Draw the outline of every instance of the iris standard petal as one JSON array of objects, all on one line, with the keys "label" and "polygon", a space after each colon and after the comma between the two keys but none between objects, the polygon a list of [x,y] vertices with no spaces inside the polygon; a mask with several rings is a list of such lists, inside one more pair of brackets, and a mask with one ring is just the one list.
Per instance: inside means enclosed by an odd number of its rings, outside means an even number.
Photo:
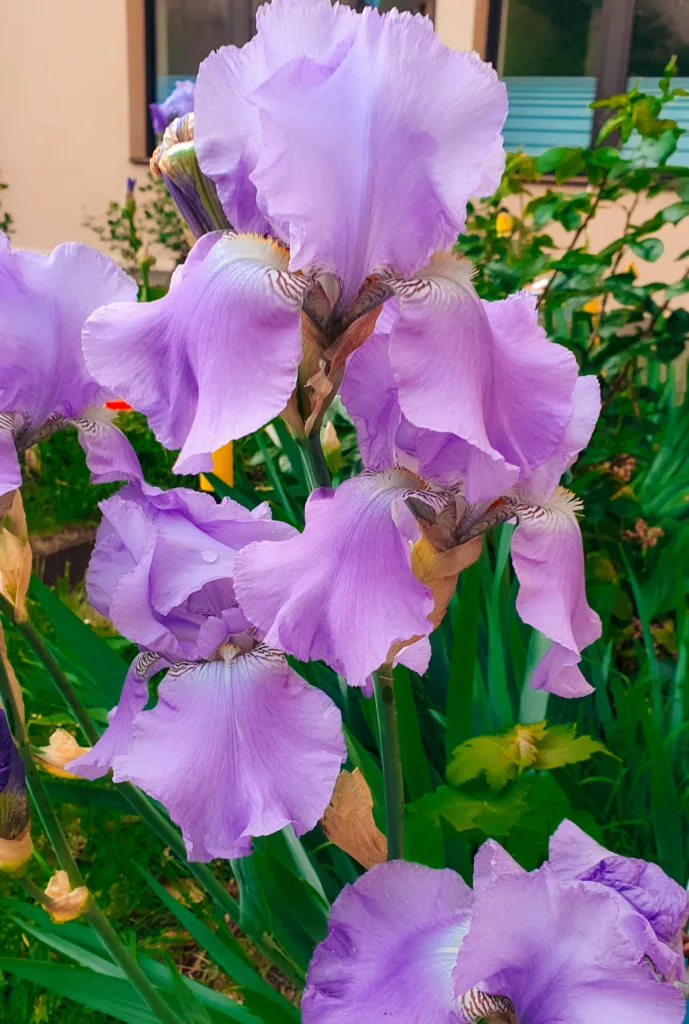
[{"label": "iris standard petal", "polygon": [[571,467],[590,440],[600,413],[601,405],[599,380],[594,376],[584,376],[577,379],[573,394],[573,412],[555,451],[545,462],[531,473],[528,483],[529,493],[546,501],[555,490],[563,474]]},{"label": "iris standard petal", "polygon": [[576,515],[582,503],[564,489],[558,489],[546,505],[531,505],[526,501],[514,509],[520,522],[512,537],[511,549],[514,568],[520,584],[516,607],[521,619],[554,642],[536,667],[530,685],[566,697],[583,696],[593,691],[578,667],[581,651],[601,635],[600,617],[588,606],[585,589],[584,555],[581,535]]},{"label": "iris standard petal", "polygon": [[[494,157],[507,111],[505,90],[492,68],[473,54],[451,50],[440,42],[429,19],[394,10],[382,16],[373,8],[366,8],[333,57],[333,42],[319,54],[287,64],[251,96],[261,117],[262,145],[253,175],[260,205],[271,224],[284,234],[288,228],[292,270],[317,267],[338,277],[343,286],[342,305],[349,305],[367,276],[393,268],[404,276],[423,266],[435,249],[451,246],[464,225],[467,200],[479,189],[496,188],[502,169]],[[293,1],[293,8],[310,6]]]},{"label": "iris standard petal", "polygon": [[251,852],[251,837],[271,834],[292,823],[298,835],[314,827],[329,802],[340,767],[346,757],[339,710],[322,691],[310,686],[288,666],[282,654],[261,648],[207,664],[183,664],[172,669],[160,686],[158,706],[137,716],[132,751],[115,762],[114,781],[129,780],[161,802],[182,830],[190,861],[241,857]]},{"label": "iris standard petal", "polygon": [[132,747],[133,737],[133,721],[146,705],[149,696],[148,679],[160,668],[158,655],[146,652],[137,656],[131,664],[126,676],[119,702],[108,714],[108,727],[95,745],[86,753],[72,761],[65,764],[64,768],[70,773],[86,779],[93,780],[106,774],[112,766],[115,758],[128,753]]},{"label": "iris standard petal", "polygon": [[87,576],[87,590],[94,606],[111,619],[122,634],[144,647],[166,654],[171,660],[197,657],[196,641],[206,616],[221,617],[223,612],[236,604],[231,581],[238,549],[256,540],[280,540],[298,535],[288,524],[272,521],[269,507],[265,503],[250,511],[227,497],[217,504],[212,495],[180,488],[165,491],[143,484],[131,484],[101,504],[103,515]]},{"label": "iris standard petal", "polygon": [[287,254],[275,243],[259,237],[228,234],[206,236],[197,243],[185,264],[177,270],[170,292],[159,300],[134,306],[117,303],[98,311],[86,323],[83,343],[87,362],[95,377],[124,398],[133,407],[145,413],[158,440],[170,449],[182,448],[174,470],[189,473],[212,469],[211,453],[230,441],[256,430],[282,411],[294,388],[301,353],[300,324],[301,301],[307,282],[287,273]]},{"label": "iris standard petal", "polygon": [[[480,302],[472,286],[470,265],[451,254],[436,254],[427,268],[411,280],[395,282],[399,311],[390,336],[390,356],[402,411],[412,425],[458,436],[485,456],[477,468],[485,470],[485,458],[502,463],[513,481],[516,467],[520,479],[528,479],[532,470],[553,455],[572,416],[577,369],[575,357],[565,348],[548,341],[538,322],[533,296],[521,292],[497,303]],[[466,483],[466,500],[479,501],[489,497],[481,473],[474,475],[469,468]]]},{"label": "iris standard petal", "polygon": [[[672,879],[656,864],[639,859],[617,855],[603,847],[571,821],[564,820],[551,837],[549,847],[549,862],[555,874],[562,879],[577,879],[598,883],[619,892],[649,923],[660,940],[669,944],[677,943],[689,917],[688,891]],[[683,971],[683,957],[679,963]]]},{"label": "iris standard petal", "polygon": [[66,243],[56,247],[49,256],[7,246],[0,249],[0,351],[2,355],[2,372],[0,376],[0,412],[19,413],[30,422],[34,431],[53,415],[78,416],[88,407],[113,396],[87,372],[81,349],[81,332],[84,321],[100,305],[118,301],[135,308],[136,284],[109,257],[81,243]]},{"label": "iris standard petal", "polygon": [[389,337],[395,322],[395,303],[391,300],[385,306],[378,319],[375,332],[349,359],[340,392],[343,401],[355,424],[362,460],[366,468],[378,471],[396,462],[416,472],[424,479],[442,486],[451,486],[460,481],[467,481],[470,491],[485,498],[494,498],[506,492],[516,483],[519,476],[519,467],[508,464],[495,450],[487,454],[456,435],[414,426],[403,416],[399,403],[398,388],[390,364]]},{"label": "iris standard petal", "polygon": [[306,524],[303,533],[285,542],[252,544],[240,553],[235,572],[235,587],[239,603],[251,621],[266,634],[266,643],[291,653],[302,661],[322,659],[353,685],[364,686],[369,675],[387,660],[392,644],[428,634],[432,628],[428,618],[434,604],[429,590],[413,576],[410,566],[410,541],[398,524],[410,520],[403,505],[396,522],[396,505],[420,483],[400,469],[377,474],[365,473],[340,485],[335,491],[317,490],[310,497],[305,508]]},{"label": "iris standard petal", "polygon": [[686,1004],[678,988],[657,980],[645,957],[654,953],[657,946],[649,926],[640,928],[641,918],[619,895],[587,882],[562,883],[547,864],[535,872],[495,878],[492,884],[475,890],[471,926],[463,944],[453,976],[457,997],[477,986],[489,994],[510,998],[520,1024],[608,1024],[612,1020],[633,1024],[645,1024],[657,1020],[667,1024],[682,1024]]},{"label": "iris standard petal", "polygon": [[309,970],[302,1006],[303,1024],[428,1024],[449,1024],[455,1020],[452,975],[460,946],[469,926],[473,892],[453,870],[437,870],[402,860],[375,866],[353,884],[346,886],[332,906],[327,939],[316,948]]}]

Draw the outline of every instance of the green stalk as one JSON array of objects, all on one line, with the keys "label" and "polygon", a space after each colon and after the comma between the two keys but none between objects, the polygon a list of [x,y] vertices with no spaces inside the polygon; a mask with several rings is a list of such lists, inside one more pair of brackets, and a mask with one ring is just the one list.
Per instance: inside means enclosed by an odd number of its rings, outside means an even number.
[{"label": "green stalk", "polygon": [[37,630],[29,620],[15,621],[13,607],[9,601],[0,594],[0,610],[21,634],[42,663],[55,684],[65,703],[75,719],[89,744],[94,745],[100,737],[98,731],[81,703],[73,686],[44,642]]},{"label": "green stalk", "polygon": [[404,790],[402,765],[392,669],[391,664],[384,664],[374,675],[374,690],[379,730],[381,758],[383,770],[386,813],[386,828],[388,852],[388,860],[402,859],[404,855]]},{"label": "green stalk", "polygon": [[319,433],[305,438],[297,438],[310,490],[322,487],[331,488],[331,479],[326,460],[321,446]]},{"label": "green stalk", "polygon": [[[21,718],[4,664],[0,658],[0,694],[3,704],[12,718],[18,750],[24,764],[29,791],[58,860],[61,868],[67,873],[71,888],[84,886],[84,881],[61,825],[47,795],[42,779],[31,754],[27,729]],[[125,946],[121,942],[109,921],[91,897],[84,915],[98,935],[102,944],[147,1005],[162,1024],[183,1024],[180,1019],[150,982]]]}]

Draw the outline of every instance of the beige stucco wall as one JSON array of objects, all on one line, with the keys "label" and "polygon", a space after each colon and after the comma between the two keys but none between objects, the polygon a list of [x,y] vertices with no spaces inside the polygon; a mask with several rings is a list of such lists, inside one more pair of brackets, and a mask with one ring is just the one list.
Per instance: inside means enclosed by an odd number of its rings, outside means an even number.
[{"label": "beige stucco wall", "polygon": [[[689,266],[689,258],[678,260],[679,255],[689,247],[686,220],[677,225],[666,225],[656,234],[664,244],[664,253],[656,262],[647,262],[630,253],[626,254],[620,266],[621,271],[632,262],[638,274],[638,283],[644,284],[654,281],[673,282],[681,278]],[[585,235],[581,237],[579,245],[588,244],[592,252],[599,252],[609,243],[623,234],[628,210],[633,200],[630,196],[618,204],[601,204]],[[660,209],[673,201],[673,195],[661,195],[641,203],[632,215],[632,224],[640,224],[650,218]],[[550,234],[556,244],[567,247],[573,235],[556,224],[551,224],[542,230]],[[507,204],[514,213],[520,213],[529,197],[509,197]],[[548,187],[555,188],[559,186],[538,184],[530,187],[531,196],[542,195]],[[689,306],[689,295],[675,300],[673,304]]]},{"label": "beige stucco wall", "polygon": [[16,221],[15,244],[46,252],[61,241],[77,239],[94,242],[94,234],[82,225],[87,215],[102,215],[111,199],[123,196],[127,176],[133,172],[129,159],[129,108],[126,0],[0,0],[0,154],[0,177],[10,186],[1,199]]},{"label": "beige stucco wall", "polygon": [[435,7],[435,25],[438,35],[445,44],[455,49],[462,50],[471,50],[477,47],[475,41],[475,33],[477,26],[477,11],[477,7],[481,7],[482,0],[436,0]]}]

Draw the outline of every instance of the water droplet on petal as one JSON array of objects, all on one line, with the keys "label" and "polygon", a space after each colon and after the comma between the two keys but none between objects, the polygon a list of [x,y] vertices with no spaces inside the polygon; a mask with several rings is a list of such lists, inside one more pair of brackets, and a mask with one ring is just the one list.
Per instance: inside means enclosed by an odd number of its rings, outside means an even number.
[{"label": "water droplet on petal", "polygon": [[215,563],[218,559],[218,554],[213,551],[202,551],[201,556],[204,561],[208,563]]}]

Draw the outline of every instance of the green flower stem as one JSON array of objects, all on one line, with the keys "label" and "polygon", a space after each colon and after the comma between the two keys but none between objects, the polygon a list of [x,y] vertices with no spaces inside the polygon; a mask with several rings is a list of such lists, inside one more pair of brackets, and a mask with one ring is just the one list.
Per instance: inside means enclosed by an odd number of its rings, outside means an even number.
[{"label": "green flower stem", "polygon": [[[0,658],[0,697],[13,722],[18,749],[24,765],[30,793],[61,868],[67,873],[71,888],[77,888],[85,884],[58,818],[47,795],[42,779],[32,756],[26,727],[21,718],[4,664]],[[98,935],[104,947],[154,1014],[162,1024],[183,1024],[180,1019],[150,982],[118,937],[112,926],[91,896],[85,916]]]},{"label": "green flower stem", "polygon": [[330,475],[325,457],[321,446],[319,433],[305,438],[297,438],[301,453],[309,486],[311,491],[320,487],[332,487]]},{"label": "green flower stem", "polygon": [[9,620],[21,634],[42,663],[55,684],[69,710],[72,714],[89,744],[94,745],[100,737],[98,731],[81,703],[73,686],[46,645],[42,638],[30,620],[15,621],[13,609],[10,602],[0,595],[0,611],[7,616]]},{"label": "green flower stem", "polygon": [[383,769],[386,812],[386,828],[388,852],[388,860],[402,859],[404,855],[404,790],[399,735],[392,669],[391,664],[384,664],[374,675],[374,689],[379,731],[381,757]]}]

